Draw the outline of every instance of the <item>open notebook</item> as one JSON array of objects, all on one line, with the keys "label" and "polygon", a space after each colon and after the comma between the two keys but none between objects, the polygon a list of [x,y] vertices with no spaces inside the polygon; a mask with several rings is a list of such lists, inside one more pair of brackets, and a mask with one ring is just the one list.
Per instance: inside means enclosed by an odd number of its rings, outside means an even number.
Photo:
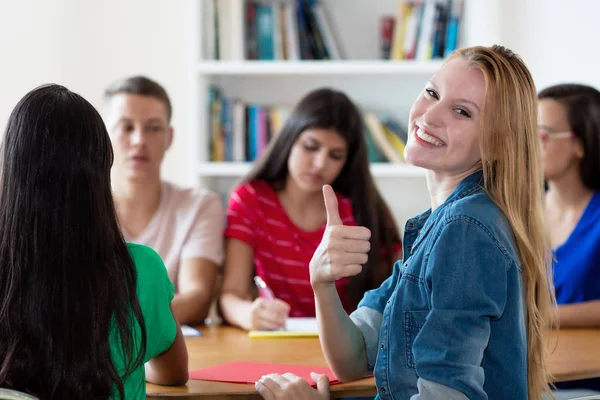
[{"label": "open notebook", "polygon": [[318,330],[316,318],[287,318],[285,329],[274,331],[263,331],[255,330],[249,331],[249,337],[254,338],[267,338],[271,337],[273,338],[296,337],[318,337]]}]

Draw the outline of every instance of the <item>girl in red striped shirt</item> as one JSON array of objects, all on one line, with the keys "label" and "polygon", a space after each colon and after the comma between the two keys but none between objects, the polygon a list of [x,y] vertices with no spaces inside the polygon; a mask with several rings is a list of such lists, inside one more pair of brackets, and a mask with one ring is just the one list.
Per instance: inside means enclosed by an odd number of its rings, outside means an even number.
[{"label": "girl in red striped shirt", "polygon": [[[344,224],[365,226],[371,230],[371,250],[360,274],[354,277],[337,281],[336,286],[345,309],[350,313],[367,290],[377,288],[391,273],[391,267],[401,251],[400,236],[392,214],[376,188],[369,170],[369,163],[361,115],[357,108],[345,94],[329,89],[319,89],[310,93],[299,102],[266,152],[230,196],[227,214],[225,271],[223,288],[220,300],[222,314],[228,322],[246,329],[273,330],[284,326],[286,317],[315,317],[314,295],[310,284],[309,263],[322,238],[326,224],[326,214],[322,194],[322,185],[331,184],[338,197],[340,215]],[[252,278],[256,273],[272,291],[273,298],[255,297],[256,290]]]}]

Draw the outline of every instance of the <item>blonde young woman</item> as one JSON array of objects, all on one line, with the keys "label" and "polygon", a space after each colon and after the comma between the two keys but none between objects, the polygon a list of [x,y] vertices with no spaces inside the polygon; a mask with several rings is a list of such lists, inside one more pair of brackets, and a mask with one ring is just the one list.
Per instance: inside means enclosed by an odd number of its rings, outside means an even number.
[{"label": "blonde young woman", "polygon": [[[543,184],[536,116],[536,92],[531,75],[521,59],[503,46],[459,49],[428,82],[410,110],[409,137],[405,153],[408,162],[426,169],[432,209],[407,222],[404,237],[404,259],[395,265],[393,275],[379,288],[366,294],[356,311],[347,316],[334,289],[335,280],[358,273],[365,261],[370,232],[366,228],[343,226],[339,220],[336,200],[328,186],[323,187],[328,212],[328,227],[311,262],[311,283],[315,294],[321,344],[330,367],[341,380],[350,380],[374,373],[379,399],[539,399],[548,388],[545,361],[544,331],[549,319],[552,302],[549,280],[549,248],[544,233],[542,200]],[[288,374],[264,376],[255,386],[265,399],[324,399],[329,397],[326,377],[313,376],[319,383],[316,391],[297,377]]]}]

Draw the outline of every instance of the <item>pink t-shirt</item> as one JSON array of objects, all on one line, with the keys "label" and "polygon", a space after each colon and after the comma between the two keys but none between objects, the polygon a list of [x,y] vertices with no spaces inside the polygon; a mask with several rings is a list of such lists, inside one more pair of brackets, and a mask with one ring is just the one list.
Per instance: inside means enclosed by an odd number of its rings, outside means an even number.
[{"label": "pink t-shirt", "polygon": [[166,182],[162,182],[160,199],[157,211],[144,230],[139,236],[134,237],[123,228],[122,229],[126,241],[143,244],[153,248],[162,258],[168,271],[169,277],[177,290],[177,280],[180,262],[192,258],[204,258],[214,262],[220,266],[223,260],[223,245],[224,211],[218,195],[205,189],[185,189]]},{"label": "pink t-shirt", "polygon": [[[257,275],[261,277],[274,293],[276,297],[288,303],[291,307],[290,317],[315,317],[314,295],[310,282],[309,263],[322,238],[326,224],[311,232],[303,231],[291,221],[272,187],[264,181],[255,181],[236,188],[231,194],[227,211],[227,226],[224,237],[240,240],[251,246],[254,251],[254,262]],[[347,225],[356,225],[350,199],[338,194],[338,207],[343,223]],[[336,287],[346,311],[351,312],[354,307],[348,302],[347,289],[348,278],[336,280]]]}]

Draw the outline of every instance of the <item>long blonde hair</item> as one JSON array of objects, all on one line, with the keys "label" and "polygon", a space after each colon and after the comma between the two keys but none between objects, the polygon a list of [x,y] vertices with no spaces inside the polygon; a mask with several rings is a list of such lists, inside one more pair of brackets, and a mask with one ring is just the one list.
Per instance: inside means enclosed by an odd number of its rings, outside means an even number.
[{"label": "long blonde hair", "polygon": [[554,298],[551,276],[551,253],[544,227],[543,204],[544,187],[540,145],[537,128],[537,95],[532,76],[520,57],[507,48],[497,45],[490,47],[478,46],[456,50],[450,58],[462,57],[483,73],[486,91],[482,114],[480,145],[486,192],[505,214],[513,230],[520,257],[525,288],[526,322],[528,349],[528,394],[530,399],[540,399],[543,391],[550,394],[549,379],[545,364],[547,351],[546,333],[550,325]]}]

